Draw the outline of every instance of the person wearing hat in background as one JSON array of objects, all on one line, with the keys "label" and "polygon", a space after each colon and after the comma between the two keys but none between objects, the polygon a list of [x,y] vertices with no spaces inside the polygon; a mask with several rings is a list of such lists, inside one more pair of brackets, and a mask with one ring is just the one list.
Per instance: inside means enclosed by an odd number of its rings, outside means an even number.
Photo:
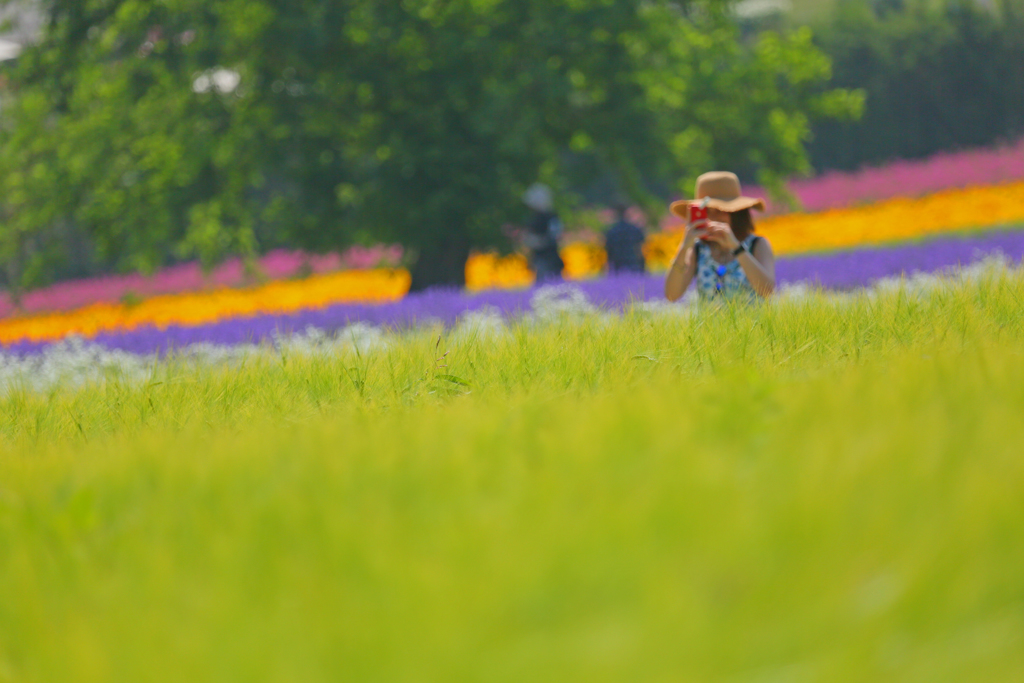
[{"label": "person wearing hat in background", "polygon": [[529,188],[524,197],[524,203],[534,211],[534,217],[523,238],[525,245],[529,251],[529,264],[536,276],[537,282],[561,279],[564,263],[559,252],[559,239],[563,230],[561,221],[555,212],[551,190],[545,185],[538,183]]},{"label": "person wearing hat in background", "polygon": [[[696,278],[698,295],[703,300],[741,296],[750,298],[771,296],[776,286],[774,253],[768,240],[754,234],[753,209],[765,210],[764,201],[743,196],[738,176],[727,172],[711,172],[698,177],[695,190],[695,200],[675,202],[671,206],[671,213],[687,221],[684,239],[673,261],[665,282],[665,295],[671,301],[678,301]],[[690,223],[690,207],[695,204],[707,205],[708,219]]]}]

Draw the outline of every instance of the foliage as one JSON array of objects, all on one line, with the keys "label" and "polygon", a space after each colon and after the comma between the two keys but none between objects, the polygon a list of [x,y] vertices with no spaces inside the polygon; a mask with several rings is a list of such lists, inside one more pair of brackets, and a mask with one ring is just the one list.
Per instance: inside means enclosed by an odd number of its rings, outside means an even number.
[{"label": "foliage", "polygon": [[[814,119],[849,115],[858,109],[855,94],[823,90],[830,68],[805,31],[786,37],[768,33],[751,45],[740,42],[722,1],[683,2],[626,0],[409,0],[398,4],[363,0],[101,0],[47,0],[49,27],[42,44],[26,52],[14,74],[15,104],[7,109],[0,158],[7,263],[43,256],[39,240],[57,227],[84,231],[95,241],[98,260],[128,268],[154,269],[171,254],[212,262],[228,253],[248,254],[277,245],[323,250],[369,240],[400,241],[421,251],[421,262],[451,262],[437,278],[459,280],[469,246],[497,244],[501,225],[518,214],[521,189],[539,178],[567,190],[585,181],[573,169],[613,175],[632,197],[652,205],[648,187],[687,189],[689,178],[712,166],[731,166],[768,181],[808,169],[803,147]],[[34,280],[13,272],[12,283]]]},{"label": "foliage", "polygon": [[1024,21],[1024,2],[1005,2],[1000,14],[970,2],[923,2],[887,3],[903,9],[873,10],[868,0],[852,0],[839,4],[835,17],[817,28],[817,42],[833,61],[837,86],[863,88],[867,94],[866,114],[857,122],[820,122],[810,149],[816,169],[852,169],[893,159],[919,158],[944,150],[983,146],[1016,138],[1024,131]]},{"label": "foliage", "polygon": [[148,382],[5,396],[0,404],[0,594],[0,670],[12,680],[222,680],[226,678],[513,681],[816,680],[1019,680],[1024,670],[1021,604],[1024,550],[1015,540],[1022,521],[1024,374],[1020,276],[916,297],[900,292],[840,304],[821,298],[683,320],[642,315],[520,329],[497,339],[444,339],[421,332],[370,354],[264,360],[227,370],[161,365]]}]

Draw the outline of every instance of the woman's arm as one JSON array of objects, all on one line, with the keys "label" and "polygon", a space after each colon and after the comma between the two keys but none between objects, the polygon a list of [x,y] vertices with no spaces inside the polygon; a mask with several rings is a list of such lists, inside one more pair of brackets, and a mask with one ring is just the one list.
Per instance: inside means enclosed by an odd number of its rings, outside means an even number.
[{"label": "woman's arm", "polygon": [[776,288],[775,267],[775,257],[771,246],[767,239],[761,238],[756,240],[752,252],[743,251],[739,256],[738,260],[745,274],[757,293],[764,298],[773,294]]},{"label": "woman's arm", "polygon": [[671,265],[665,284],[665,295],[668,300],[674,302],[679,300],[683,295],[696,275],[696,256],[694,246],[702,231],[688,225],[684,239]]}]

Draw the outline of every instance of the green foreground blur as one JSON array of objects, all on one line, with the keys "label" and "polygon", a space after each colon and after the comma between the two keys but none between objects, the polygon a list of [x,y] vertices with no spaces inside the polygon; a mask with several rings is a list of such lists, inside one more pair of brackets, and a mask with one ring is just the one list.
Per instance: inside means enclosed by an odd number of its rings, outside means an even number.
[{"label": "green foreground blur", "polygon": [[1024,679],[1024,356],[1024,276],[1018,273],[927,294],[900,292],[837,301],[822,297],[688,318],[633,314],[517,327],[496,337],[438,339],[429,332],[401,335],[390,348],[366,354],[316,359],[268,358],[229,371],[163,364],[148,384],[117,384],[39,395],[16,391],[0,403],[0,681],[1007,681]]}]

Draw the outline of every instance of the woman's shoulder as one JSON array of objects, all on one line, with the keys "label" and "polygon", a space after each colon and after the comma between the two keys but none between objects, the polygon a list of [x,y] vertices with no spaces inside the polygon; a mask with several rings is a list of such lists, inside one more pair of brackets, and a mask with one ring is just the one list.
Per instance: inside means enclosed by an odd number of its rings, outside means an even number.
[{"label": "woman's shoulder", "polygon": [[746,240],[748,249],[752,251],[756,250],[772,250],[772,246],[768,238],[757,234],[751,234]]}]

